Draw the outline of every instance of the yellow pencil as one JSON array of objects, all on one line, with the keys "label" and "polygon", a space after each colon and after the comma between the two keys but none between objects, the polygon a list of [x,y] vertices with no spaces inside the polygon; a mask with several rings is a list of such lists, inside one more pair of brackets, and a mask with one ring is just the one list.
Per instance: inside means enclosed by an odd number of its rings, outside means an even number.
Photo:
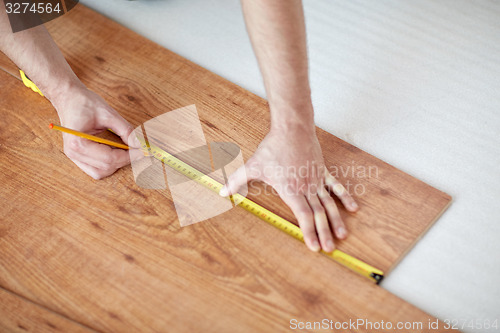
[{"label": "yellow pencil", "polygon": [[112,146],[119,148],[128,150],[129,148],[127,145],[109,140],[81,132],[63,127],[61,126],[55,125],[51,123],[48,128],[57,130],[84,138],[92,141]]}]

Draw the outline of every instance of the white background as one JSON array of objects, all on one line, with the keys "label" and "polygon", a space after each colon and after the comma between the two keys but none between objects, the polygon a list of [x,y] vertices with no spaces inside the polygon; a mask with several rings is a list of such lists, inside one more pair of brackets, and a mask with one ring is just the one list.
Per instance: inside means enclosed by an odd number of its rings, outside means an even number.
[{"label": "white background", "polygon": [[[380,1],[358,0],[350,1],[304,0],[310,59],[310,71],[317,125],[327,131],[451,195],[455,201],[448,210],[383,282],[381,286],[440,319],[477,320],[500,318],[500,58],[500,1],[430,0]],[[135,1],[115,0],[82,0],[81,2],[169,49],[261,96],[265,94],[259,71],[246,33],[239,2],[235,0],[152,0]],[[492,331],[469,328],[465,332]]]}]

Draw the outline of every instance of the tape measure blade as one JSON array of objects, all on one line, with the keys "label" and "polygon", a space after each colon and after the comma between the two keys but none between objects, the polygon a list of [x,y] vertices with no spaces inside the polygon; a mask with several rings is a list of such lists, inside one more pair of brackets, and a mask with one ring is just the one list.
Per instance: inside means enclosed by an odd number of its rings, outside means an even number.
[{"label": "tape measure blade", "polygon": [[[233,200],[241,207],[263,220],[298,240],[304,243],[303,233],[299,227],[251,200],[237,193],[229,197],[228,200]],[[214,191],[219,192],[223,185],[219,182],[204,174],[200,171],[158,147],[147,143],[148,151],[152,152],[154,157],[158,159],[180,173],[185,175],[202,185]],[[378,284],[383,278],[383,272],[339,250],[335,250],[331,253],[321,252],[325,255],[346,267],[374,281]]]}]

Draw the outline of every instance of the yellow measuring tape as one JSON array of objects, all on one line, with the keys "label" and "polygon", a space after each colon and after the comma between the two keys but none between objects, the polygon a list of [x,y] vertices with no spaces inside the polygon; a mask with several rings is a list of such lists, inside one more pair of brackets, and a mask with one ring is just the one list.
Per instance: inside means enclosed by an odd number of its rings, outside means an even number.
[{"label": "yellow measuring tape", "polygon": [[[224,185],[222,184],[156,146],[139,138],[141,142],[143,150],[147,151],[152,156],[185,176],[208,188],[218,193]],[[304,242],[303,234],[299,227],[247,198],[239,194],[233,194],[229,199],[238,203],[238,205],[261,219],[298,240]],[[383,272],[339,250],[328,253],[321,250],[321,253],[359,274],[368,278],[379,284],[384,277]],[[29,88],[43,96],[41,92],[31,80],[25,75],[23,71],[20,71],[23,82]]]},{"label": "yellow measuring tape", "polygon": [[[142,138],[138,138],[141,142],[143,150],[148,151],[150,155],[187,177],[193,180],[211,190],[218,193],[224,185],[222,184],[167,152],[149,142],[145,142]],[[304,242],[303,234],[300,228],[294,224],[245,197],[239,194],[233,194],[231,199],[241,207],[263,220],[298,240]],[[321,250],[321,253],[350,269],[372,280],[378,284],[383,280],[383,272],[339,250],[328,253]]]},{"label": "yellow measuring tape", "polygon": [[42,92],[39,89],[25,74],[21,69],[20,72],[21,78],[25,86],[26,86],[30,88],[35,92],[41,94],[39,95],[44,96]]}]

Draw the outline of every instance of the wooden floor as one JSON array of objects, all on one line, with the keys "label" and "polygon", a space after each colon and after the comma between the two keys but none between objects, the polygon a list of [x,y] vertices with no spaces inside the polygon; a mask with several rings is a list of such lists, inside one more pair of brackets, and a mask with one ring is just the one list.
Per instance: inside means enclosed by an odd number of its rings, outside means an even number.
[{"label": "wooden floor", "polygon": [[[290,320],[317,321],[326,318],[340,322],[363,318],[375,322],[422,322],[424,332],[431,316],[323,256],[310,252],[300,243],[240,209],[234,209],[210,220],[187,227],[180,227],[169,191],[145,190],[135,184],[130,166],[106,179],[94,182],[62,154],[62,136],[48,130],[48,122],[59,123],[50,102],[26,88],[15,78],[17,69],[2,55],[0,77],[0,175],[1,187],[0,230],[0,326],[8,331],[43,330],[79,331],[258,332],[280,332],[290,330]],[[74,10],[47,25],[72,67],[86,85],[100,94],[129,121],[135,126],[173,109],[192,104],[197,106],[207,141],[231,141],[241,146],[245,160],[249,158],[268,129],[269,119],[266,101],[151,42],[79,4]],[[357,199],[362,209],[355,215],[340,210],[352,235],[339,248],[388,273],[447,207],[452,198],[326,132],[317,129],[327,164],[347,168],[376,168],[378,174],[359,178],[350,173],[339,177],[343,183],[362,184],[365,190]],[[294,218],[281,200],[273,195],[250,195],[251,199],[289,219]],[[371,331],[360,326],[359,331]]]}]

